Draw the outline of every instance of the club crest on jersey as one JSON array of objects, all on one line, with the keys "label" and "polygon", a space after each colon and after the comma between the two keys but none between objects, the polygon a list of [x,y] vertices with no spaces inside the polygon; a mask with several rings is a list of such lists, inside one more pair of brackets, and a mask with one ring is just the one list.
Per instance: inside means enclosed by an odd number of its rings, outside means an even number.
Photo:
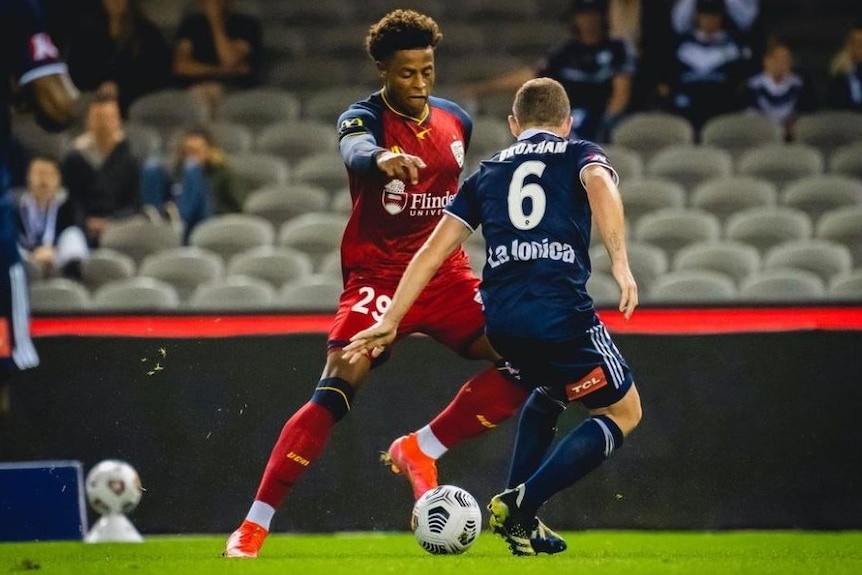
[{"label": "club crest on jersey", "polygon": [[395,179],[387,183],[382,192],[382,204],[384,208],[389,214],[394,215],[401,213],[406,208],[407,202],[407,195],[405,191],[405,185],[403,181]]},{"label": "club crest on jersey", "polygon": [[462,168],[464,164],[465,152],[463,142],[459,140],[456,140],[451,143],[450,147],[454,157],[459,167]]}]

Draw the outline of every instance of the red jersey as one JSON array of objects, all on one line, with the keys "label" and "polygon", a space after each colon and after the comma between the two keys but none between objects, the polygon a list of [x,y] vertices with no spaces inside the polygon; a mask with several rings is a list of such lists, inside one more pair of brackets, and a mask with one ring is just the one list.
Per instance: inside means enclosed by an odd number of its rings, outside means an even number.
[{"label": "red jersey", "polygon": [[[424,117],[419,119],[405,116],[391,108],[382,91],[350,106],[339,118],[339,137],[348,172],[353,208],[342,239],[341,255],[344,278],[356,273],[365,276],[389,276],[397,282],[410,260],[434,229],[445,208],[455,198],[472,128],[472,121],[464,110],[449,100],[431,97]],[[419,156],[427,166],[419,172],[419,182],[415,185],[399,180],[391,180],[377,168],[373,155],[382,149]],[[443,265],[438,274],[454,267],[470,266],[466,256],[460,248]],[[348,138],[373,139],[374,146],[365,146],[361,152],[351,153]]]}]

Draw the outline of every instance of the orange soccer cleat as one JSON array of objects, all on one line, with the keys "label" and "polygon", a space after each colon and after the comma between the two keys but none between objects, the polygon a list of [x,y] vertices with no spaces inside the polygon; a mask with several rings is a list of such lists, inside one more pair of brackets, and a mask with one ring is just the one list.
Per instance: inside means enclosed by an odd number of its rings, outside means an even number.
[{"label": "orange soccer cleat", "polygon": [[381,453],[381,461],[390,467],[391,471],[396,474],[404,473],[410,482],[413,490],[414,498],[418,500],[425,492],[438,486],[436,463],[434,459],[426,455],[420,450],[415,432],[408,435],[402,436],[394,440],[387,452]]},{"label": "orange soccer cleat", "polygon": [[238,529],[232,533],[227,541],[225,549],[222,556],[228,558],[256,558],[263,543],[268,534],[268,530],[261,526],[249,520],[244,520]]}]

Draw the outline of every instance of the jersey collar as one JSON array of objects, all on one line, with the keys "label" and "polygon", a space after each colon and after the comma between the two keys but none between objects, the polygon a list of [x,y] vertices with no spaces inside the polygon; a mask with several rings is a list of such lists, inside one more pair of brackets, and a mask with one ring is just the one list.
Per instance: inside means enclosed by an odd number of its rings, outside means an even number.
[{"label": "jersey collar", "polygon": [[555,137],[560,137],[557,135],[550,131],[537,128],[528,128],[521,133],[518,138],[518,141],[525,140],[531,138],[536,135],[542,133],[551,135]]},{"label": "jersey collar", "polygon": [[394,113],[401,117],[416,122],[418,125],[427,120],[430,114],[430,106],[426,103],[421,117],[414,117],[399,111],[388,101],[386,94],[385,87],[380,93],[383,101],[388,108]]}]

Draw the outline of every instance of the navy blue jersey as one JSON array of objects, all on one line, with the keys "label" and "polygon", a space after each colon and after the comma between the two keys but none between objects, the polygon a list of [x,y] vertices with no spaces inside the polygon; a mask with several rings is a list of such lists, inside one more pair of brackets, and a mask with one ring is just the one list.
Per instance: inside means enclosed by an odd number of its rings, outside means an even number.
[{"label": "navy blue jersey", "polygon": [[545,131],[527,130],[517,142],[481,164],[479,169],[467,178],[446,212],[474,230],[481,224],[486,246],[486,254],[481,291],[485,307],[487,333],[555,341],[569,340],[582,334],[596,323],[593,303],[586,290],[586,283],[591,270],[588,252],[591,232],[591,209],[580,175],[587,165],[598,164],[608,168],[616,181],[617,176],[600,146],[585,140],[567,140]]}]

